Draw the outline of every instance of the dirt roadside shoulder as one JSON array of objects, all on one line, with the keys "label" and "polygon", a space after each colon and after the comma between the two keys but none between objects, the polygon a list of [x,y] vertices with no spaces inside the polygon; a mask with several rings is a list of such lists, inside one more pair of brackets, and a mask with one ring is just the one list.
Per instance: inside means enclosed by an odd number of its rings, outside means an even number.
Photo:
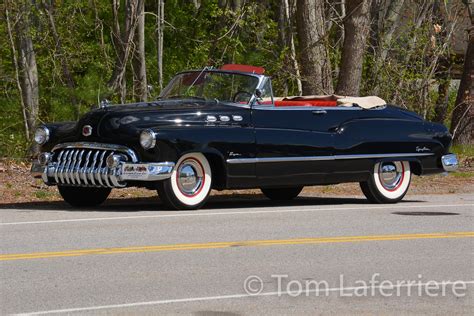
[{"label": "dirt roadside shoulder", "polygon": [[[23,203],[27,202],[48,201],[62,201],[55,186],[51,187],[46,185],[39,179],[32,178],[30,174],[30,167],[29,163],[9,161],[0,161],[0,204]],[[474,168],[469,166],[463,166],[456,172],[445,175],[438,175],[418,177],[414,175],[408,195],[435,194],[474,193]],[[302,194],[308,196],[327,196],[362,195],[358,183],[346,183],[335,185],[306,187]],[[126,188],[128,189],[112,190],[111,198],[117,199],[124,198],[135,198],[156,196],[156,192],[150,190],[134,188]],[[262,198],[261,194],[259,190],[227,190],[225,191],[213,191],[212,195],[235,195],[250,194],[250,199],[253,195],[257,198]]]}]

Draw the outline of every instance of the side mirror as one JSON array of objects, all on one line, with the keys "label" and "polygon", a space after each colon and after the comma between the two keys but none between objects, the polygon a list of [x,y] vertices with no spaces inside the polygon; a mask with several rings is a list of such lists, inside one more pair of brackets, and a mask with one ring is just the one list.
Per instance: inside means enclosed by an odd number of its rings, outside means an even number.
[{"label": "side mirror", "polygon": [[261,99],[264,93],[261,89],[256,89],[255,94],[258,99]]}]

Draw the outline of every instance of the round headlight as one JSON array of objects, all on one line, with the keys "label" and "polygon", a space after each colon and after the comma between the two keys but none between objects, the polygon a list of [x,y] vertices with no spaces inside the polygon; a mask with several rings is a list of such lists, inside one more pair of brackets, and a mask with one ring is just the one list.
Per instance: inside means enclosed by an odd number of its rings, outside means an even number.
[{"label": "round headlight", "polygon": [[34,139],[37,144],[42,145],[49,141],[50,135],[50,131],[47,127],[43,126],[37,128],[35,132]]},{"label": "round headlight", "polygon": [[154,147],[156,143],[156,133],[153,131],[149,129],[148,129],[141,132],[140,137],[140,142],[141,146],[145,149],[150,149]]}]

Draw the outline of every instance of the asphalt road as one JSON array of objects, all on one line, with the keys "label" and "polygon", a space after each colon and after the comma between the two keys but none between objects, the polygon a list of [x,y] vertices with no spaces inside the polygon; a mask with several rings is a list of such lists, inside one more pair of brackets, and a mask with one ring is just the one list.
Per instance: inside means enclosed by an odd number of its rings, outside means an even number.
[{"label": "asphalt road", "polygon": [[129,314],[239,315],[248,314],[401,314],[473,314],[474,303],[474,194],[434,196],[408,196],[406,201],[395,205],[369,205],[363,197],[333,198],[301,197],[290,203],[277,203],[245,196],[212,198],[206,209],[186,212],[160,210],[160,205],[154,199],[109,201],[103,207],[79,211],[70,209],[62,203],[0,204],[0,314],[29,313]]}]

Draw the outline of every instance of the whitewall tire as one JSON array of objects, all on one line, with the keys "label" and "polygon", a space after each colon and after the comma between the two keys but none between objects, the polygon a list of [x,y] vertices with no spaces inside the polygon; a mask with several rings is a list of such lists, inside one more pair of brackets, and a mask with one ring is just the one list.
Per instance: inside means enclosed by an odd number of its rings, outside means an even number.
[{"label": "whitewall tire", "polygon": [[411,180],[411,171],[409,162],[405,161],[390,161],[386,162],[382,162],[376,163],[368,181],[359,183],[364,194],[371,202],[378,203],[395,203],[403,199],[408,190]]},{"label": "whitewall tire", "polygon": [[161,182],[158,187],[158,192],[161,200],[167,207],[175,209],[198,209],[206,202],[212,187],[212,173],[210,165],[208,161],[204,155],[200,153],[190,153],[181,157],[177,163],[169,179]]}]

